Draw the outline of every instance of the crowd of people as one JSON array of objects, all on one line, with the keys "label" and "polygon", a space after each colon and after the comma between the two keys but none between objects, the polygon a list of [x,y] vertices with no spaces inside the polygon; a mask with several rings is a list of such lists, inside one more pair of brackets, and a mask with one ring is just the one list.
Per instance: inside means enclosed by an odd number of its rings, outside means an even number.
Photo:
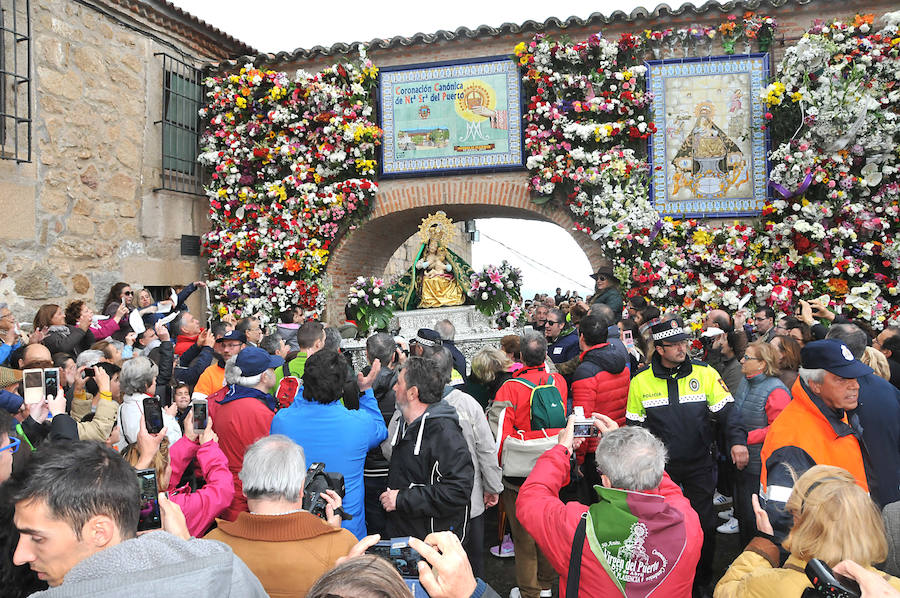
[{"label": "crowd of people", "polygon": [[[485,517],[495,516],[511,533],[489,553],[513,559],[516,584],[509,597],[580,596],[800,596],[811,584],[803,569],[814,558],[860,584],[864,596],[900,596],[900,437],[900,327],[876,330],[819,301],[802,301],[796,313],[778,314],[771,308],[706,311],[698,331],[639,296],[625,298],[610,267],[598,269],[594,295],[586,299],[557,290],[524,303],[530,325],[466,356],[456,345],[454,323],[443,319],[407,338],[379,331],[365,339],[365,367],[359,369],[342,346],[341,331],[291,309],[270,327],[261,316],[201,321],[184,303],[204,282],[174,288],[162,298],[116,283],[96,314],[83,300],[40,306],[27,334],[7,304],[0,306],[0,584],[3,596],[163,596],[187,590],[199,596],[497,596],[485,579]],[[721,577],[712,570],[717,534],[737,534],[745,549]],[[35,370],[47,381],[36,396],[25,389]],[[151,472],[156,483],[151,501],[136,472]],[[159,531],[137,531],[157,505]]]}]

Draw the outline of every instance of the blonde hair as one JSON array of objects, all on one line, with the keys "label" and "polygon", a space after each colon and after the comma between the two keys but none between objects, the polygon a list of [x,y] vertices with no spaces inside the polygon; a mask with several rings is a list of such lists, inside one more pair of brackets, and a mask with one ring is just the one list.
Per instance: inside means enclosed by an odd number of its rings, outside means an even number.
[{"label": "blonde hair", "polygon": [[870,366],[877,375],[887,380],[890,380],[890,367],[887,358],[878,350],[872,347],[867,346],[860,360],[863,363]]},{"label": "blonde hair", "polygon": [[[166,469],[169,463],[169,442],[167,438],[163,438],[161,443],[151,462],[150,467],[156,471],[157,482],[160,492],[164,492],[168,488],[159,487],[165,482],[167,486],[169,480],[165,479],[165,475]],[[133,443],[128,445],[121,453],[125,461],[129,463],[132,467],[136,467],[141,458],[137,444]]]},{"label": "blonde hair", "polygon": [[777,376],[779,369],[779,356],[774,348],[769,343],[762,341],[755,341],[746,348],[755,348],[758,357],[764,364],[764,368],[763,373],[768,376]]},{"label": "blonde hair", "polygon": [[885,528],[880,512],[875,504],[863,489],[857,485],[854,478],[847,470],[833,466],[819,465],[811,468],[797,480],[785,508],[794,518],[794,525],[782,546],[792,554],[803,560],[818,558],[832,567],[842,560],[853,560],[866,567],[885,560],[888,550]]},{"label": "blonde hair", "polygon": [[506,371],[512,363],[505,352],[495,347],[484,347],[476,353],[472,360],[472,372],[480,381],[488,383],[494,380],[497,373]]}]

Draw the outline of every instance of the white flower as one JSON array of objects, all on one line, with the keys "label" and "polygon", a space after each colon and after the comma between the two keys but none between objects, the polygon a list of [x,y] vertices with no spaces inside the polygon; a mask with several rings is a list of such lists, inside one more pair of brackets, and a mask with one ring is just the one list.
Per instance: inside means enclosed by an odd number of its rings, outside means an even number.
[{"label": "white flower", "polygon": [[481,295],[481,299],[483,300],[487,300],[489,298],[489,294],[487,292],[483,292]]}]

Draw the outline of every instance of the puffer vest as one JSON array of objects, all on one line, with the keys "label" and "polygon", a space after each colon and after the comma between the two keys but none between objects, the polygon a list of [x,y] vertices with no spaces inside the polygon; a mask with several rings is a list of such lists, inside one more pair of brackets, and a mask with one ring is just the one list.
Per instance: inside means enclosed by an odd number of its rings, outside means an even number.
[{"label": "puffer vest", "polygon": [[[777,388],[781,388],[790,393],[786,386],[776,377],[759,374],[746,380],[746,384],[741,384],[743,392],[735,396],[735,407],[739,410],[744,427],[748,431],[765,427],[769,425],[765,408],[769,395]],[[761,472],[761,455],[762,443],[758,444],[748,444],[749,455],[748,472],[755,473]]]}]

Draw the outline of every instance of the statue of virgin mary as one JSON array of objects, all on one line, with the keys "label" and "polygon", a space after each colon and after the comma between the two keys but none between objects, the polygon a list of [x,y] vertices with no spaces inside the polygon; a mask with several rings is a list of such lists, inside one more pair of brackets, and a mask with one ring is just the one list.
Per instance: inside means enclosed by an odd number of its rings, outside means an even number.
[{"label": "statue of virgin mary", "polygon": [[400,309],[405,310],[463,305],[465,303],[472,273],[471,267],[461,258],[448,248],[447,244],[456,232],[452,222],[442,210],[424,218],[419,228],[420,247],[410,269],[397,283],[393,291],[398,298]]}]

